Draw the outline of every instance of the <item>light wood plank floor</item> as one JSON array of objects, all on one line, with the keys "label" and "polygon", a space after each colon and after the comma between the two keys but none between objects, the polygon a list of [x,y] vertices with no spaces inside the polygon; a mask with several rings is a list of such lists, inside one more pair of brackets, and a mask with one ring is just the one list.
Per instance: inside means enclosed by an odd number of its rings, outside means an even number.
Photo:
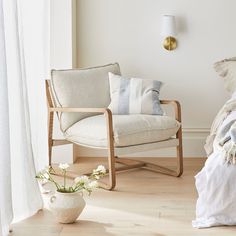
[{"label": "light wood plank floor", "polygon": [[[13,225],[13,231],[10,235],[19,236],[73,236],[77,235],[82,236],[116,236],[120,235],[125,236],[133,235],[138,236],[198,236],[215,236],[219,235],[224,236],[236,235],[236,227],[221,227],[206,229],[196,229],[192,228],[191,223],[195,215],[195,205],[197,196],[194,184],[194,176],[202,167],[204,163],[204,159],[189,158],[184,160],[184,175],[180,178],[171,177],[159,174],[142,169],[124,172],[118,174],[116,190],[111,192],[103,190],[99,190],[93,193],[90,197],[86,197],[86,207],[76,223],[65,225],[56,223],[48,210],[41,211],[36,215],[19,223]],[[74,165],[72,169],[76,170],[81,169],[85,169],[89,166],[90,170],[103,161],[91,158],[85,163],[84,158],[80,158],[79,163]],[[148,158],[152,161],[171,166],[174,160],[169,158],[158,159]],[[46,201],[49,196],[45,196]]]}]

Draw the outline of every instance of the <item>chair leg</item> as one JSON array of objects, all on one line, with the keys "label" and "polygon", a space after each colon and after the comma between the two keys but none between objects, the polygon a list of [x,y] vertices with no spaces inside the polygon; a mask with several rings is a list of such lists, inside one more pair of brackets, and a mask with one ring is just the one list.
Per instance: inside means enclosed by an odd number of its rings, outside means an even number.
[{"label": "chair leg", "polygon": [[177,165],[176,176],[179,177],[183,174],[183,156],[182,141],[182,136],[180,140],[179,138],[179,146],[176,147],[177,159]]},{"label": "chair leg", "polygon": [[52,162],[52,151],[53,141],[52,137],[53,133],[53,117],[54,117],[53,113],[50,113],[49,111],[48,116],[48,154],[49,162],[49,166],[51,166]]},{"label": "chair leg", "polygon": [[176,135],[176,139],[177,137],[179,141],[179,144],[176,148],[177,160],[177,165],[176,176],[179,177],[182,175],[183,171],[183,155],[182,140],[182,127],[181,125]]},{"label": "chair leg", "polygon": [[116,184],[116,174],[115,163],[114,148],[110,148],[112,149],[108,149],[108,169],[109,181],[107,185],[107,183],[101,182],[99,180],[99,186],[104,189],[109,190],[113,190],[115,188]]},{"label": "chair leg", "polygon": [[73,147],[73,164],[75,164],[76,163],[78,159],[77,154],[77,145],[75,144],[71,144],[73,145],[72,149]]},{"label": "chair leg", "polygon": [[49,150],[48,151],[49,158],[48,163],[50,167],[52,164],[52,146],[53,145],[49,144],[48,147]]},{"label": "chair leg", "polygon": [[108,149],[108,160],[109,178],[109,183],[108,185],[104,184],[104,186],[101,182],[100,187],[104,188],[108,190],[112,190],[115,188],[116,182],[116,175],[115,162],[114,143],[113,131],[112,120],[112,114],[110,110],[109,110],[105,113],[107,124],[107,131]]},{"label": "chair leg", "polygon": [[115,162],[114,148],[113,148],[109,150],[108,156],[108,160],[109,174],[109,190],[115,189],[114,188],[116,184],[116,177]]}]

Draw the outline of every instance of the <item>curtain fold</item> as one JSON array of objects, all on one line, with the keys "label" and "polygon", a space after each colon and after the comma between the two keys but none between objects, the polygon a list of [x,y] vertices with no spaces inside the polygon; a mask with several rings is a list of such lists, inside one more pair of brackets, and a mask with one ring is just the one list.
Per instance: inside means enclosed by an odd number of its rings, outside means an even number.
[{"label": "curtain fold", "polygon": [[[4,101],[5,108],[4,117],[0,116],[0,146],[2,147],[5,142],[5,149],[0,152],[4,154],[0,164],[0,169],[3,185],[0,190],[1,210],[1,222],[2,228],[7,228],[13,216],[15,222],[28,217],[34,214],[43,207],[43,203],[37,182],[35,178],[35,172],[46,166],[48,154],[47,147],[47,116],[44,80],[48,74],[49,62],[49,32],[48,28],[49,24],[49,7],[50,1],[44,0],[3,0],[1,15],[1,37],[5,43],[1,44],[1,68],[5,68],[1,72],[1,83],[5,82],[1,88],[4,92],[0,91],[1,95],[0,102]],[[9,216],[2,214],[2,203],[9,207]],[[7,147],[6,142],[10,151],[5,150]],[[6,53],[4,59],[2,52]],[[6,231],[2,234],[6,236]],[[9,99],[3,99],[4,96]]]},{"label": "curtain fold", "polygon": [[9,230],[9,225],[13,218],[12,206],[11,201],[11,190],[10,185],[11,187],[11,170],[10,147],[10,140],[9,117],[9,111],[8,96],[7,79],[6,60],[5,39],[3,7],[3,2],[4,1],[0,0],[0,109],[1,113],[0,120],[0,235],[3,236],[7,235]]}]

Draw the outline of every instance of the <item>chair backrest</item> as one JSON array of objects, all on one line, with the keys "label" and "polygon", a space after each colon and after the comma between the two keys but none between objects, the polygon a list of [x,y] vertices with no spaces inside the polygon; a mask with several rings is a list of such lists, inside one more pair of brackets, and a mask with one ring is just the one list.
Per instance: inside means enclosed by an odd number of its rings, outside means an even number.
[{"label": "chair backrest", "polygon": [[[51,90],[57,107],[67,107],[90,108],[101,108],[108,107],[110,100],[109,85],[108,72],[120,75],[119,63],[115,63],[102,66],[90,68],[82,69],[56,70],[52,70],[51,75]],[[60,126],[63,132],[65,131],[72,125],[78,121],[86,117],[93,116],[95,113],[63,113],[59,115]]]}]

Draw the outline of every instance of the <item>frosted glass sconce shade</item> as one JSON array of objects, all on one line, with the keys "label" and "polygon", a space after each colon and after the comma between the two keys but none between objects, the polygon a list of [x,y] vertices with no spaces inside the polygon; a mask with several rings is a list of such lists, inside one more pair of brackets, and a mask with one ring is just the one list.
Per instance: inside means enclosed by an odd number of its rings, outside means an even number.
[{"label": "frosted glass sconce shade", "polygon": [[170,50],[174,50],[177,46],[176,38],[175,38],[177,34],[176,24],[175,20],[175,16],[171,15],[165,15],[162,17],[162,21],[161,36],[165,37],[164,38],[164,42],[163,44],[164,48],[170,51]]}]

